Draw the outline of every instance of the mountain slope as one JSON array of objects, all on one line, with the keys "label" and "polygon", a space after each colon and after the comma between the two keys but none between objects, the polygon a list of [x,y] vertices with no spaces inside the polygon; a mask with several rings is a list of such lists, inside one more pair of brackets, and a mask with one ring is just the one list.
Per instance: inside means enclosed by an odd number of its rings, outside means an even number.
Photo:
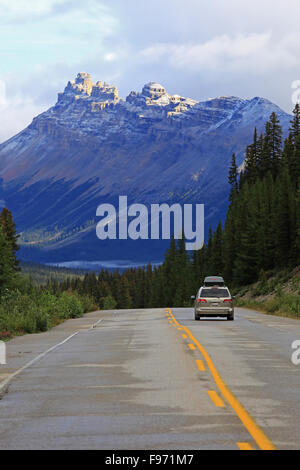
[{"label": "mountain slope", "polygon": [[119,259],[137,261],[160,260],[168,243],[164,241],[114,241],[100,242],[95,235],[96,209],[100,203],[107,202],[117,205],[118,195],[127,195],[129,202],[150,203],[206,203],[206,228],[224,216],[227,205],[227,172],[232,153],[236,152],[239,164],[243,161],[244,146],[251,141],[254,127],[261,131],[273,110],[277,113],[286,132],[289,126],[290,116],[264,98],[245,100],[234,97],[223,97],[201,102],[175,95],[170,96],[160,84],[152,82],[144,86],[141,93],[132,92],[125,100],[121,99],[116,88],[101,82],[94,84],[88,74],[80,73],[74,81],[69,82],[64,92],[59,94],[56,105],[34,119],[26,129],[0,146],[0,200],[13,211],[18,227],[22,232],[22,255],[25,259],[39,261],[103,260]]}]

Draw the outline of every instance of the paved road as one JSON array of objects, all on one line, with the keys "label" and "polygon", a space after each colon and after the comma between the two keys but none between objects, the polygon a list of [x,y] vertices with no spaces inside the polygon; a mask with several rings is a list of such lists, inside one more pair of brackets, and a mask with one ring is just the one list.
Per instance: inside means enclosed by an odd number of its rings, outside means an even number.
[{"label": "paved road", "polygon": [[8,364],[0,367],[0,386],[9,381],[8,390],[0,401],[0,449],[214,449],[263,448],[300,449],[300,367],[291,363],[291,343],[300,337],[300,321],[269,316],[244,309],[237,309],[236,321],[212,320],[194,321],[192,309],[175,309],[167,312],[163,309],[94,312],[80,319],[70,320],[46,333],[15,338],[8,343]]}]

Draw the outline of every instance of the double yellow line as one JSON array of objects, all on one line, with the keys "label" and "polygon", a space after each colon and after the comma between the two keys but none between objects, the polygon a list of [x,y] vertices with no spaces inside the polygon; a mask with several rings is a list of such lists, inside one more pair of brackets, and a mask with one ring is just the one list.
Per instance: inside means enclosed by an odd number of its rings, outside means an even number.
[{"label": "double yellow line", "polygon": [[261,450],[277,450],[274,445],[255,422],[254,420],[229,389],[222,379],[205,348],[201,345],[188,328],[178,323],[171,311],[171,309],[167,309],[168,314],[177,327],[185,331],[187,336],[190,338],[200,351],[209,369],[220,392],[231,406],[243,424],[255,441]]}]

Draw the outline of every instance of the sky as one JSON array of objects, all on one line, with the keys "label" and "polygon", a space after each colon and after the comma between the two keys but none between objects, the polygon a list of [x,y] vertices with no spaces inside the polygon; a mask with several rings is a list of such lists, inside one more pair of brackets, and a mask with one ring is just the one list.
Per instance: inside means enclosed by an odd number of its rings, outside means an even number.
[{"label": "sky", "polygon": [[158,81],[172,94],[178,94],[200,100],[218,96],[233,95],[245,98],[260,96],[271,100],[288,112],[292,112],[295,95],[300,87],[300,30],[299,26],[300,0],[184,0],[86,0],[82,2],[78,0],[0,0],[0,114],[1,118],[0,143],[26,127],[35,116],[55,104],[58,92],[63,90],[69,80],[74,79],[78,72],[90,72],[94,81],[106,81],[118,87],[120,95],[124,98],[133,90],[140,91],[144,84],[150,81]]}]

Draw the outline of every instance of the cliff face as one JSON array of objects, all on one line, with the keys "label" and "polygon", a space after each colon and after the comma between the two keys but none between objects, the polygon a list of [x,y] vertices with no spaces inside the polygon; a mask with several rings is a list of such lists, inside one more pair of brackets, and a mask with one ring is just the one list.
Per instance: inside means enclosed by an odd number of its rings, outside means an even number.
[{"label": "cliff face", "polygon": [[19,229],[22,233],[22,253],[25,258],[46,261],[121,259],[143,260],[160,259],[166,246],[166,242],[100,242],[95,235],[96,209],[101,202],[116,203],[119,195],[128,195],[129,202],[152,203],[157,202],[206,203],[206,227],[224,217],[227,204],[227,174],[232,152],[236,153],[241,164],[245,147],[251,140],[255,125],[261,132],[272,111],[277,113],[286,132],[289,126],[290,116],[262,97],[246,100],[233,97],[223,97],[201,102],[168,93],[162,85],[152,82],[145,85],[141,92],[131,92],[125,100],[119,97],[117,88],[102,82],[93,83],[89,74],[80,73],[75,80],[69,82],[54,107],[35,118],[29,127],[0,146],[0,198],[14,213]]}]

